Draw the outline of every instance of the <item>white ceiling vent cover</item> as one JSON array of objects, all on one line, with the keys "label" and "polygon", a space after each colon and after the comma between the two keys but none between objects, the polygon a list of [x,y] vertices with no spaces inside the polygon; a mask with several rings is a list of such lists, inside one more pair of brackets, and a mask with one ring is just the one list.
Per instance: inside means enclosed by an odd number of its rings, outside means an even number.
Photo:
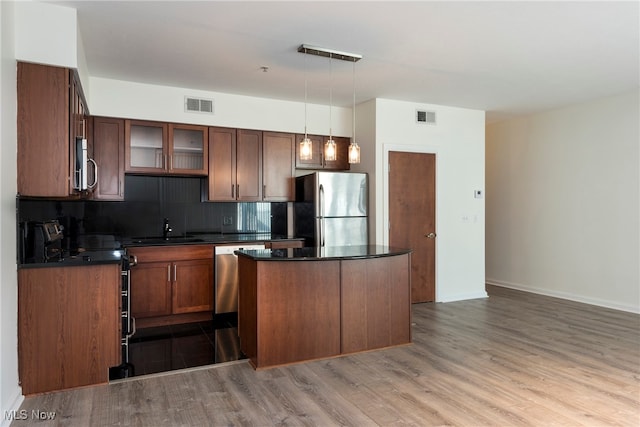
[{"label": "white ceiling vent cover", "polygon": [[434,111],[416,110],[416,122],[421,124],[425,124],[436,125],[436,112]]},{"label": "white ceiling vent cover", "polygon": [[210,99],[204,99],[186,96],[185,97],[185,112],[196,112],[201,113],[214,114],[214,100]]}]

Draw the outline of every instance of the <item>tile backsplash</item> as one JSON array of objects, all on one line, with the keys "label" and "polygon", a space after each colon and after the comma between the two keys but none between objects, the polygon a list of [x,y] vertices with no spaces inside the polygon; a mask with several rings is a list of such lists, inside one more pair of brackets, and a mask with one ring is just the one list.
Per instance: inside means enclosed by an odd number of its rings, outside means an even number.
[{"label": "tile backsplash", "polygon": [[18,199],[18,222],[57,219],[65,228],[65,236],[70,239],[80,235],[91,234],[112,234],[120,236],[161,236],[164,218],[168,219],[173,231],[171,235],[176,236],[197,232],[230,233],[269,232],[281,235],[287,235],[287,202],[279,203],[256,202],[252,203],[214,202],[201,202],[201,187],[206,184],[202,178],[179,177],[129,176],[125,177],[125,201],[71,201],[32,199]]}]

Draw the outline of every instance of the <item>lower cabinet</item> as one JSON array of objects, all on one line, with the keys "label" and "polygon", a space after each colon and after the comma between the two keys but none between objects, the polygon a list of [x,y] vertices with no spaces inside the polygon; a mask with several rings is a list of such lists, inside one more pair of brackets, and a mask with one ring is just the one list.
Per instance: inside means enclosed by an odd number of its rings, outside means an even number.
[{"label": "lower cabinet", "polygon": [[249,359],[254,368],[259,369],[407,344],[411,342],[410,253],[371,258],[335,259],[290,258],[282,261],[273,259],[263,260],[242,256],[238,256],[239,286],[239,310],[238,329],[242,351]]},{"label": "lower cabinet", "polygon": [[109,367],[119,365],[121,361],[121,309],[121,272],[119,264],[84,266],[35,268],[23,268],[18,271],[18,350],[20,382],[23,394],[27,395],[109,382]]},{"label": "lower cabinet", "polygon": [[138,327],[143,327],[203,320],[211,318],[213,307],[213,245],[183,245],[181,246],[168,246],[134,247],[128,248],[128,254],[137,257],[137,265],[131,268],[131,311]]}]

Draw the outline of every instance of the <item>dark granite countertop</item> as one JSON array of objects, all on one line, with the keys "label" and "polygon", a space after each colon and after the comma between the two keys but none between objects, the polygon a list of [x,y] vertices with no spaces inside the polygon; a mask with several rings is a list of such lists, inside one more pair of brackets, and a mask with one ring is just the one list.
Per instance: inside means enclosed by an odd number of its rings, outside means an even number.
[{"label": "dark granite countertop", "polygon": [[80,244],[82,248],[71,253],[67,252],[62,259],[39,263],[19,263],[18,268],[45,268],[65,266],[77,266],[93,264],[100,264],[119,263],[127,247],[208,244],[233,244],[255,242],[280,241],[287,240],[302,240],[296,238],[268,233],[246,233],[232,234],[210,233],[204,232],[178,236],[171,236],[166,240],[161,237],[135,237],[91,236],[82,240]]},{"label": "dark granite countertop", "polygon": [[69,255],[65,256],[61,259],[48,262],[38,263],[25,263],[18,266],[20,268],[41,268],[64,267],[82,266],[104,264],[117,264],[121,262],[124,254],[124,250],[105,249],[107,250],[94,250],[81,252],[76,255]]},{"label": "dark granite countertop", "polygon": [[312,260],[331,260],[362,259],[401,255],[411,253],[411,249],[398,248],[375,245],[369,245],[367,246],[344,246],[322,247],[310,247],[283,249],[241,250],[234,252],[238,255],[253,259],[259,261],[289,261]]},{"label": "dark granite countertop", "polygon": [[279,241],[286,240],[302,240],[297,238],[268,233],[243,233],[233,234],[211,233],[196,233],[198,232],[179,236],[170,236],[166,240],[161,237],[140,237],[122,238],[122,244],[124,247],[131,246],[161,246],[183,244],[229,244],[253,242]]}]

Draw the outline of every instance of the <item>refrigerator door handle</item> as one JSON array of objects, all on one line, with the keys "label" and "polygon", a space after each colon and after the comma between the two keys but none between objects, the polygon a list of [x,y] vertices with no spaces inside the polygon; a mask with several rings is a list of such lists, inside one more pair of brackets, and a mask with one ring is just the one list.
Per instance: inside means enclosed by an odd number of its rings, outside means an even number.
[{"label": "refrigerator door handle", "polygon": [[321,183],[319,186],[319,198],[320,212],[320,216],[324,218],[325,214],[324,192],[324,187]]},{"label": "refrigerator door handle", "polygon": [[325,211],[324,188],[323,184],[319,184],[319,196],[320,214],[321,218],[320,219],[320,234],[319,236],[320,246],[323,247],[325,246],[325,235],[324,231],[325,225]]}]

